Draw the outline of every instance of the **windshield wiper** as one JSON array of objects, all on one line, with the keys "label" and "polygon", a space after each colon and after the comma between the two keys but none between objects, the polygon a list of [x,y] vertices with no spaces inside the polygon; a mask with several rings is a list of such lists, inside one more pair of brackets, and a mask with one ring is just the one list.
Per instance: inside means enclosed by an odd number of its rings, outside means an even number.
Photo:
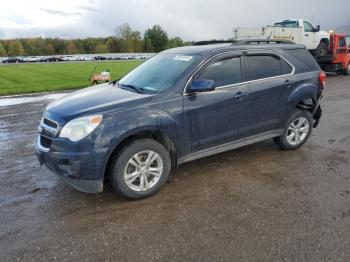
[{"label": "windshield wiper", "polygon": [[122,84],[117,82],[118,84],[121,88],[125,87],[129,89],[131,89],[137,92],[137,93],[141,93],[141,94],[143,93],[143,89],[135,86],[133,85],[126,84]]},{"label": "windshield wiper", "polygon": [[110,82],[109,81],[109,85],[115,85],[113,86],[118,85],[119,85],[119,80],[114,80]]}]

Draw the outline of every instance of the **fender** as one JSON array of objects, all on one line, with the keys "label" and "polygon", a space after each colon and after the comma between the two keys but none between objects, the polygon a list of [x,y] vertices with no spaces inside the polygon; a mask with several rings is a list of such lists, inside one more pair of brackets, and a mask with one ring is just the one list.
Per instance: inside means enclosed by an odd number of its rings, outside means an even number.
[{"label": "fender", "polygon": [[[101,144],[109,148],[104,161],[104,169],[106,169],[110,157],[116,148],[127,138],[144,132],[150,132],[155,131],[160,132],[164,136],[171,141],[177,154],[183,155],[186,150],[186,146],[190,143],[185,143],[184,139],[185,139],[184,131],[182,125],[170,114],[162,110],[139,108],[128,112],[128,114],[123,114],[123,112],[117,113],[118,115],[113,114],[112,116],[104,118],[106,123],[103,131],[98,132],[104,136],[100,138]],[[145,118],[144,115],[153,116]],[[118,118],[118,122],[114,120]]]},{"label": "fender", "polygon": [[317,99],[317,89],[318,89],[317,85],[310,83],[306,83],[300,85],[293,90],[289,96],[287,102],[288,106],[293,108],[298,105],[299,102],[305,99],[310,99],[310,98],[314,101],[318,100]]}]

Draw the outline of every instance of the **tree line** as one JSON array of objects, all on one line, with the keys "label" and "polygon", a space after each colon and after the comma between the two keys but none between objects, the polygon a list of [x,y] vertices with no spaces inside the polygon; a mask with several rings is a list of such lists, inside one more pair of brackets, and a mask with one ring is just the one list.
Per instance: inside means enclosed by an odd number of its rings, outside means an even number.
[{"label": "tree line", "polygon": [[155,25],[151,28],[147,29],[142,37],[141,32],[132,30],[129,24],[125,23],[117,28],[114,35],[109,37],[103,38],[68,39],[54,38],[26,38],[6,40],[0,40],[0,56],[30,56],[76,54],[87,54],[118,53],[156,52],[162,51],[166,49],[185,45],[184,41],[179,37],[169,38],[167,32],[158,25]]}]

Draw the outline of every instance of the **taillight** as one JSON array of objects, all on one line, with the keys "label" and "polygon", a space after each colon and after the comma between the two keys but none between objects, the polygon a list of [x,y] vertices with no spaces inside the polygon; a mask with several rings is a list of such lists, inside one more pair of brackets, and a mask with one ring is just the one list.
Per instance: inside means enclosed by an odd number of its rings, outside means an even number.
[{"label": "taillight", "polygon": [[320,82],[320,84],[322,87],[323,88],[324,88],[326,84],[327,76],[325,72],[323,71],[321,71],[320,74],[319,78]]}]

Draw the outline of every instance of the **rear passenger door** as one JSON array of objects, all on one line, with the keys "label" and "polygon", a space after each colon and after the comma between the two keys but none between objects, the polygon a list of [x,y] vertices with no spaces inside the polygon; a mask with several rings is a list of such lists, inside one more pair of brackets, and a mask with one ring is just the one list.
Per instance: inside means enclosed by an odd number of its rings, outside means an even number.
[{"label": "rear passenger door", "polygon": [[247,77],[249,82],[250,99],[252,112],[251,125],[251,131],[250,135],[255,135],[268,132],[274,130],[282,129],[287,113],[287,99],[293,87],[293,83],[291,77],[294,71],[294,69],[291,64],[275,53],[269,52],[254,52],[248,52],[245,57],[247,73]]}]

